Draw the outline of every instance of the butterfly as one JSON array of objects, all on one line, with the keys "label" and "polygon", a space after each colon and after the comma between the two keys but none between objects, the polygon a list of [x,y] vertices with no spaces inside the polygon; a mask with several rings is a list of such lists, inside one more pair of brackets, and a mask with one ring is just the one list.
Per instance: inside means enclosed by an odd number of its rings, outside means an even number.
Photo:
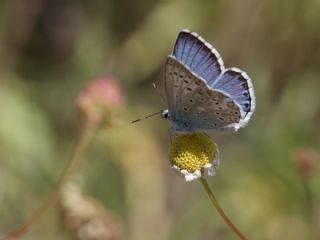
[{"label": "butterfly", "polygon": [[169,120],[174,130],[182,132],[189,132],[199,130],[212,130],[210,129],[236,131],[247,124],[251,117],[255,109],[255,97],[252,83],[250,77],[243,71],[237,68],[225,68],[222,58],[215,48],[196,33],[188,30],[182,30],[179,34],[174,46],[172,54],[167,57],[165,63],[165,89],[168,109],[161,111],[162,118]]}]

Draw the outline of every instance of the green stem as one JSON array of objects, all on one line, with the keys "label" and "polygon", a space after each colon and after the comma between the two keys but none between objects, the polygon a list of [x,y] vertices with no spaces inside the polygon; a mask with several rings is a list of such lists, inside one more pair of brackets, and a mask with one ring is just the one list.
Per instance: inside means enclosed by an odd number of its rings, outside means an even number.
[{"label": "green stem", "polygon": [[220,205],[218,201],[215,197],[208,184],[205,178],[201,177],[200,180],[200,181],[209,197],[211,201],[211,202],[221,216],[224,220],[225,222],[231,229],[241,240],[245,240],[247,239],[240,231],[232,222],[227,216],[224,211]]},{"label": "green stem", "polygon": [[310,190],[308,179],[303,178],[302,181],[305,196],[306,204],[306,213],[308,221],[310,221],[312,223],[314,219],[313,218],[313,202],[311,188]]},{"label": "green stem", "polygon": [[70,175],[74,170],[81,157],[89,143],[96,129],[97,125],[95,122],[87,121],[84,127],[77,143],[71,155],[66,164],[62,174],[59,179],[57,184],[54,190],[44,204],[39,207],[27,220],[14,230],[5,237],[4,236],[3,240],[14,240],[26,233],[29,229],[46,211],[51,206],[58,200],[61,194],[61,189],[68,179]]},{"label": "green stem", "polygon": [[309,184],[309,179],[307,178],[303,178],[302,180],[304,191],[306,202],[306,216],[307,220],[309,223],[311,228],[310,235],[310,239],[318,239],[318,236],[320,236],[320,231],[318,227],[317,226],[318,221],[317,220],[317,216],[315,213],[315,203],[313,198],[313,194]]}]

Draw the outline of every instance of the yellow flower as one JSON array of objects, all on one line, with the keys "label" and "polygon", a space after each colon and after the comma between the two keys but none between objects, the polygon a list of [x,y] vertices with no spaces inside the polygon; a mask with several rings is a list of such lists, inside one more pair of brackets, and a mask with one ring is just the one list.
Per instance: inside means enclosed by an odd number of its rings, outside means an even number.
[{"label": "yellow flower", "polygon": [[219,152],[216,144],[212,140],[209,136],[203,133],[190,133],[179,135],[172,140],[170,147],[170,151],[169,158],[171,162],[173,168],[183,175],[186,181],[191,181],[200,178],[205,172],[210,176],[216,175],[214,170],[219,166]]}]

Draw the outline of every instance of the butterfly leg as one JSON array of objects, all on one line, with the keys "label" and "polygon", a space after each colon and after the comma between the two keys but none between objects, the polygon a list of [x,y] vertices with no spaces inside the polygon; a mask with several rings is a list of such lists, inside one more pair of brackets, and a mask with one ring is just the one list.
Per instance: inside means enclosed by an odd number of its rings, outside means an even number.
[{"label": "butterfly leg", "polygon": [[175,134],[175,129],[172,127],[171,126],[168,130],[168,131],[169,136],[170,140],[171,145],[173,141],[173,137]]}]

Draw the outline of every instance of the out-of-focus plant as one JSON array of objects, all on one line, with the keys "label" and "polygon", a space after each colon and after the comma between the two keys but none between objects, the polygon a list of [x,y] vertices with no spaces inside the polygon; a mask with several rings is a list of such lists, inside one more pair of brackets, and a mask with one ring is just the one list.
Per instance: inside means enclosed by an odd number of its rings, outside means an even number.
[{"label": "out-of-focus plant", "polygon": [[81,185],[71,181],[63,187],[61,199],[60,203],[63,221],[65,229],[69,231],[77,240],[120,240],[122,233],[121,227],[114,215],[98,201],[92,197],[82,192]]},{"label": "out-of-focus plant", "polygon": [[76,102],[78,107],[85,117],[86,121],[94,125],[99,124],[103,121],[110,126],[115,119],[115,115],[121,108],[125,103],[125,99],[118,82],[116,78],[110,75],[106,75],[98,78],[89,83],[85,89],[79,95]]},{"label": "out-of-focus plant", "polygon": [[300,178],[304,189],[304,193],[306,202],[306,216],[308,221],[312,224],[315,231],[313,231],[315,236],[319,236],[320,232],[319,232],[317,224],[318,218],[316,214],[315,201],[315,197],[311,187],[310,186],[310,181],[315,173],[317,166],[317,162],[319,159],[319,155],[314,149],[306,147],[298,148],[294,153],[294,159],[296,167],[297,172]]},{"label": "out-of-focus plant", "polygon": [[76,104],[84,118],[83,126],[81,129],[81,133],[72,153],[65,166],[62,174],[54,190],[45,203],[35,211],[34,211],[30,218],[13,231],[7,235],[4,239],[15,239],[21,236],[44,214],[46,210],[56,202],[60,197],[62,188],[67,181],[69,179],[81,157],[84,153],[94,134],[98,128],[104,124],[110,126],[116,117],[116,113],[122,108],[125,102],[125,97],[115,77],[105,75],[107,76],[102,76],[91,81],[77,97]]},{"label": "out-of-focus plant", "polygon": [[313,149],[309,148],[301,148],[297,150],[296,149],[295,155],[294,153],[296,168],[298,173],[300,177],[306,181],[308,181],[312,176],[315,172],[317,165],[317,159],[319,159],[318,153]]}]

